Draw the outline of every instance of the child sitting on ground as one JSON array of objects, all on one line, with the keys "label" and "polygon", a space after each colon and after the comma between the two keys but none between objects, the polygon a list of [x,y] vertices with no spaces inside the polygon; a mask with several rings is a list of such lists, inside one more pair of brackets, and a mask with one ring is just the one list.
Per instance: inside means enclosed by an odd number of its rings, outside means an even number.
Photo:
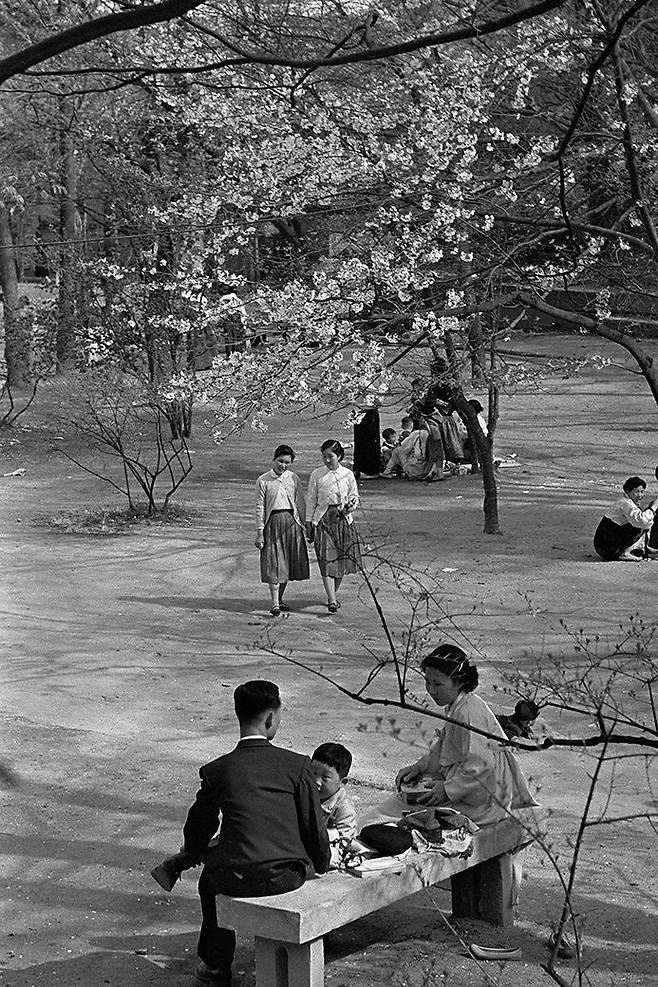
[{"label": "child sitting on ground", "polygon": [[514,713],[510,715],[503,714],[496,717],[508,739],[521,738],[529,739],[533,737],[532,725],[539,715],[540,710],[536,703],[531,700],[525,699],[516,703]]},{"label": "child sitting on ground", "polygon": [[353,805],[344,788],[344,782],[352,765],[352,755],[344,746],[338,743],[329,742],[320,745],[314,752],[311,759],[311,768],[317,783],[322,809],[325,814],[331,851],[331,867],[337,867],[340,861],[339,844],[340,839],[353,839],[357,833],[356,813]]},{"label": "child sitting on ground", "polygon": [[390,459],[393,451],[398,444],[395,428],[387,428],[382,431],[381,454],[381,470],[384,470]]}]

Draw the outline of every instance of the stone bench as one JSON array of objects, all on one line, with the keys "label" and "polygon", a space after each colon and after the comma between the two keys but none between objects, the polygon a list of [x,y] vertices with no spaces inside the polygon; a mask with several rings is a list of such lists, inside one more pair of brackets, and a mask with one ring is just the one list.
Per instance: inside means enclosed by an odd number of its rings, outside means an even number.
[{"label": "stone bench", "polygon": [[514,924],[512,855],[533,842],[537,818],[533,809],[516,810],[517,819],[509,817],[496,824],[480,829],[474,836],[473,854],[467,859],[449,858],[436,854],[419,855],[417,865],[406,865],[400,873],[380,872],[359,877],[342,872],[333,872],[309,881],[297,891],[260,898],[234,898],[221,895],[217,897],[218,925],[243,933],[251,933],[255,936],[256,987],[322,987],[324,980],[323,936],[329,932],[419,891],[423,886],[450,882],[453,917],[475,917],[506,928]]}]

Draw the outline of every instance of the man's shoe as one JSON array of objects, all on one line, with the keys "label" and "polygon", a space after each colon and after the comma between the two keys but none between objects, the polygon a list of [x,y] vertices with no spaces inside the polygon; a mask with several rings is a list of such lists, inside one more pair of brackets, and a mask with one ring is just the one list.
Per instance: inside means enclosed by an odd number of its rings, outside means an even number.
[{"label": "man's shoe", "polygon": [[202,961],[196,968],[196,974],[197,980],[204,984],[208,984],[211,987],[231,987],[232,983],[232,975],[230,966],[226,967],[212,968]]},{"label": "man's shoe", "polygon": [[175,884],[180,879],[180,874],[167,866],[167,860],[160,864],[151,870],[151,875],[158,884],[166,891],[171,892]]}]

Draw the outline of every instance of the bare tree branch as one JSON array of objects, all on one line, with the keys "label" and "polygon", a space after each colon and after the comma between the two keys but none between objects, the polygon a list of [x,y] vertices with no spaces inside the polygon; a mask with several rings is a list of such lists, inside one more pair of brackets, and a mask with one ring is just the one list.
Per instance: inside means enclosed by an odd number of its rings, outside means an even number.
[{"label": "bare tree branch", "polygon": [[[312,70],[316,68],[379,60],[432,47],[438,47],[462,40],[477,39],[489,34],[493,34],[566,5],[567,0],[543,0],[533,6],[523,8],[499,18],[446,31],[424,34],[399,43],[367,48],[341,54],[311,58],[300,58],[244,49],[219,33],[214,36],[225,48],[241,58],[248,64],[272,65]],[[75,49],[95,39],[133,28],[170,20],[202,5],[202,0],[165,0],[165,2],[99,18],[69,29],[22,50],[0,61],[0,84],[34,66],[62,53]],[[186,67],[184,71],[210,71],[213,65]],[[638,0],[635,6],[639,8],[650,0]]]},{"label": "bare tree branch", "polygon": [[74,49],[99,38],[139,27],[170,20],[202,5],[203,0],[163,0],[163,2],[141,6],[87,21],[54,35],[0,60],[0,84],[17,75],[34,65],[39,64],[57,55]]}]

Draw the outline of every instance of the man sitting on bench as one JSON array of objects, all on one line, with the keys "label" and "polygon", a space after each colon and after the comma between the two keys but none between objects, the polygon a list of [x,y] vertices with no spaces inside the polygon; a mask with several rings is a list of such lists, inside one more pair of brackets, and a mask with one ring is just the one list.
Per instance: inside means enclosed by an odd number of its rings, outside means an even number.
[{"label": "man sitting on bench", "polygon": [[[294,890],[305,883],[310,863],[318,874],[328,871],[330,855],[326,826],[309,758],[271,745],[281,720],[281,701],[277,685],[260,679],[238,686],[234,693],[235,710],[240,726],[240,739],[235,749],[200,768],[201,785],[184,826],[184,850],[197,862],[205,862],[198,886],[202,912],[202,923],[198,947],[201,963],[197,970],[198,979],[215,987],[231,987],[231,966],[235,948],[235,932],[217,927],[216,894],[238,897],[266,896]],[[220,835],[208,846],[218,827],[221,812]]]}]

